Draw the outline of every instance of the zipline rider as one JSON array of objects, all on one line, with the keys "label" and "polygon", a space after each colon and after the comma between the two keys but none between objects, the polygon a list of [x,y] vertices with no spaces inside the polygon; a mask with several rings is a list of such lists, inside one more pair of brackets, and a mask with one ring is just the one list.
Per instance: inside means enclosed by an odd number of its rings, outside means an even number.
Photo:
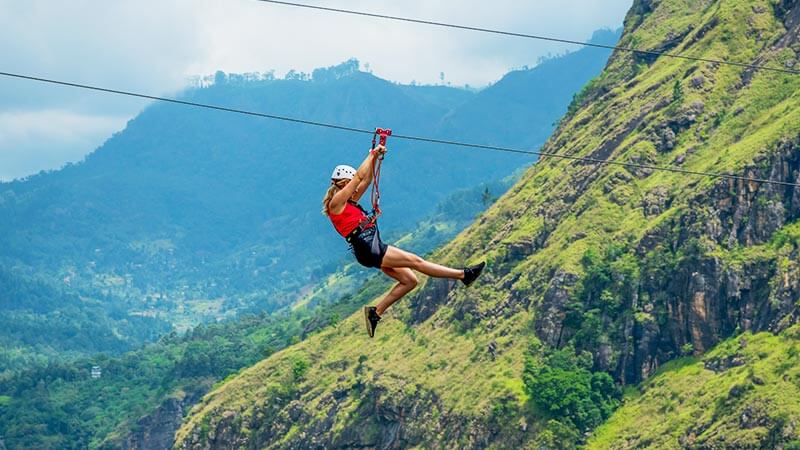
[{"label": "zipline rider", "polygon": [[376,220],[379,213],[377,187],[373,185],[373,216],[369,215],[358,203],[363,194],[374,180],[379,180],[380,162],[387,151],[385,144],[385,136],[381,136],[381,145],[375,146],[373,140],[373,148],[357,170],[347,165],[340,165],[335,168],[331,176],[331,184],[323,200],[322,213],[330,218],[336,231],[347,240],[356,259],[361,265],[371,268],[378,268],[398,282],[377,306],[364,306],[364,315],[368,333],[370,337],[374,336],[375,329],[386,309],[416,287],[418,283],[414,270],[432,277],[455,279],[460,280],[467,286],[471,285],[482,272],[485,262],[462,269],[456,269],[429,262],[419,256],[382,242]]}]

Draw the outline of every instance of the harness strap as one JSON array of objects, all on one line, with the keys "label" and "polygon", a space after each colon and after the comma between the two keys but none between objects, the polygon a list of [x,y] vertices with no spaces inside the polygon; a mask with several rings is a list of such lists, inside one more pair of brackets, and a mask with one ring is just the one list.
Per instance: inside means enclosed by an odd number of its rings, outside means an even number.
[{"label": "harness strap", "polygon": [[[382,212],[380,208],[380,186],[379,188],[382,162],[385,156],[380,155],[374,163],[372,168],[373,181],[371,191],[371,196],[372,212],[369,217],[371,223],[377,223],[378,218]],[[387,140],[387,138],[392,135],[392,131],[389,129],[376,128],[372,140],[372,148],[374,149],[378,141],[378,137],[380,137],[379,144],[385,147]]]},{"label": "harness strap", "polygon": [[380,189],[379,185],[380,181],[383,156],[380,156],[373,165],[373,179],[371,195],[372,210],[372,221],[375,222],[382,212],[380,208]]}]

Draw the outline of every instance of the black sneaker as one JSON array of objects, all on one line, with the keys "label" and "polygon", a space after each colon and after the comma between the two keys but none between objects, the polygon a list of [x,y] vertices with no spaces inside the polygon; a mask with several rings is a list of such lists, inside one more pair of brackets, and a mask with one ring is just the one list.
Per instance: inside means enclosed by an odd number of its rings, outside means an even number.
[{"label": "black sneaker", "polygon": [[381,319],[377,312],[377,308],[375,307],[365,306],[364,311],[365,321],[368,333],[371,338],[374,337],[375,330],[378,324]]},{"label": "black sneaker", "polygon": [[469,286],[479,277],[483,270],[486,264],[484,261],[479,264],[465,268],[464,271],[464,277],[461,281],[467,286]]}]

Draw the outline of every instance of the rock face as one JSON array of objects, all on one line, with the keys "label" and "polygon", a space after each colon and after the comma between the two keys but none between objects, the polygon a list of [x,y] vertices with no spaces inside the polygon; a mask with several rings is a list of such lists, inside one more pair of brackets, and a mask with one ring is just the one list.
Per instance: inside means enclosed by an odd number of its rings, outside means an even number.
[{"label": "rock face", "polygon": [[[667,275],[643,272],[636,298],[651,300],[629,307],[640,310],[659,310],[655,322],[635,322],[628,333],[621,333],[624,343],[632,339],[634,351],[630,357],[623,355],[617,368],[607,368],[615,371],[622,382],[637,382],[647,377],[658,365],[681,354],[681,349],[689,345],[696,354],[702,353],[724,338],[741,331],[781,331],[795,320],[798,313],[796,302],[800,295],[800,273],[797,264],[781,267],[775,259],[756,259],[744,262],[738,267],[712,256],[703,255],[696,258],[687,258]],[[748,247],[767,243],[781,227],[800,218],[797,190],[770,184],[753,185],[745,182],[721,182],[710,192],[692,200],[686,214],[665,223],[644,236],[637,249],[641,259],[656,248],[674,248],[678,252],[703,239],[710,239],[723,248]],[[768,160],[756,162],[762,170],[746,172],[751,177],[761,176],[796,184],[800,175],[800,147],[796,141],[783,143]],[[784,258],[790,261],[799,261],[800,253],[796,250]],[[670,231],[676,229],[683,230],[676,235]]]},{"label": "rock face", "polygon": [[198,393],[188,394],[181,393],[166,400],[156,410],[137,421],[128,434],[118,441],[105,443],[100,447],[105,449],[146,450],[167,450],[173,447],[174,436],[189,408],[199,400],[202,395],[199,391]]},{"label": "rock face", "polygon": [[[797,300],[800,296],[800,267],[796,264],[778,265],[777,257],[757,258],[734,266],[717,257],[705,254],[703,249],[693,247],[704,241],[728,250],[767,244],[783,226],[800,219],[800,190],[783,185],[736,181],[719,181],[710,191],[699,194],[689,201],[682,214],[675,216],[644,234],[636,246],[636,254],[639,259],[676,259],[668,272],[644,266],[638,278],[631,283],[636,288],[624,310],[645,312],[654,319],[635,321],[627,315],[605,315],[611,348],[617,349],[615,357],[598,359],[598,368],[611,372],[623,383],[636,383],[650,375],[660,364],[681,355],[689,348],[696,354],[702,353],[724,338],[738,331],[780,331],[794,322],[798,314]],[[566,305],[580,277],[561,271],[552,277],[539,305],[536,323],[537,336],[544,342],[557,348],[578,331],[565,324]],[[774,180],[786,183],[800,183],[800,139],[781,141],[770,154],[754,162],[741,176]],[[659,188],[646,196],[645,212],[649,215],[657,214],[669,202],[663,189]],[[782,258],[787,261],[800,261],[800,253],[796,250]]]}]

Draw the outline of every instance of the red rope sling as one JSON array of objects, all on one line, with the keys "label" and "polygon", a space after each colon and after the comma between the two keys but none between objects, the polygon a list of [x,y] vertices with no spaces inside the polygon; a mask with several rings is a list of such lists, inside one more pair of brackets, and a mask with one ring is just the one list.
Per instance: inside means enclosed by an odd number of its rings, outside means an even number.
[{"label": "red rope sling", "polygon": [[[372,212],[370,221],[375,224],[378,218],[381,214],[380,204],[380,189],[379,185],[381,173],[381,168],[384,155],[379,155],[372,168],[373,181],[372,185],[371,194]],[[386,145],[387,139],[392,133],[391,129],[376,128],[372,141],[372,146],[373,150],[378,142],[382,146]]]}]

